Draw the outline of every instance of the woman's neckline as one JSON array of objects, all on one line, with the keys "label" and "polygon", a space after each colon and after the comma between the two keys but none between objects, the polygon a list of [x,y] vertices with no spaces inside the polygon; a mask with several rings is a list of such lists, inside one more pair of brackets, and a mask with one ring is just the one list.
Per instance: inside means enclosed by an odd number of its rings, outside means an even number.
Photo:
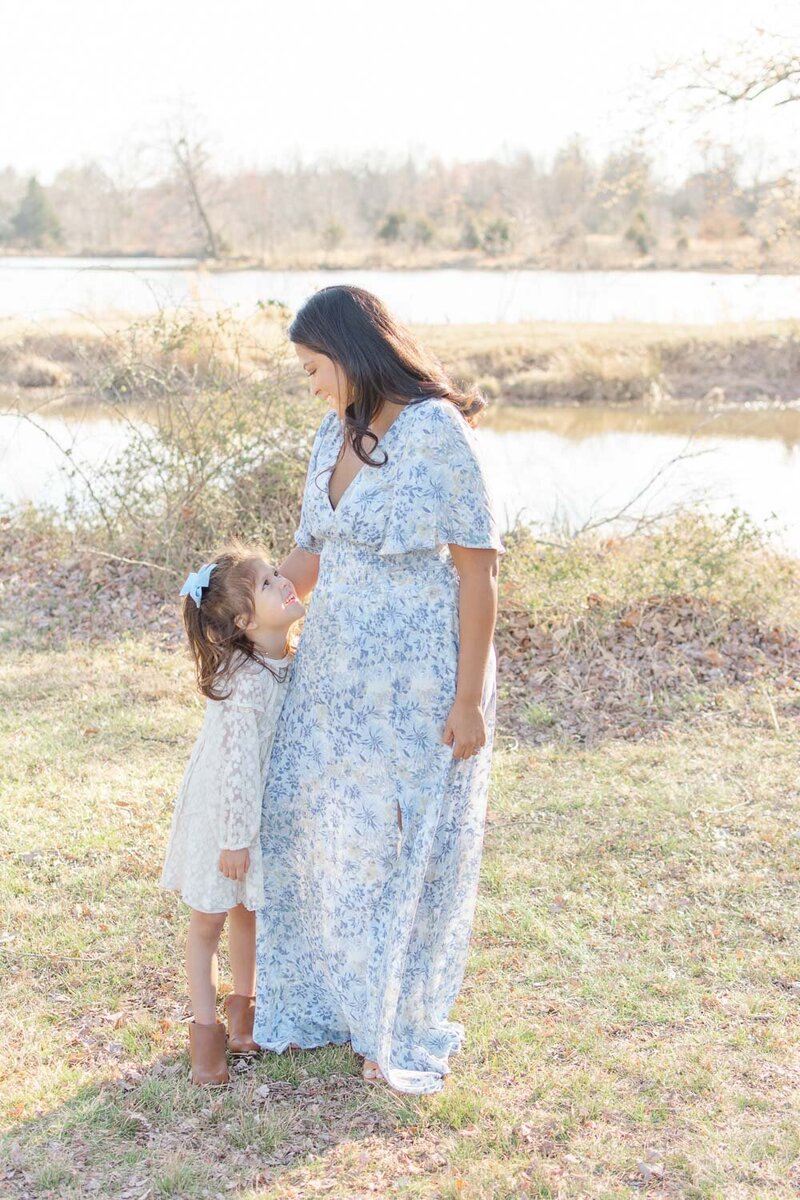
[{"label": "woman's neckline", "polygon": [[[335,506],[332,501],[330,494],[330,485],[344,440],[346,429],[345,422],[337,417],[337,421],[339,429],[339,448],[336,459],[332,465],[325,490],[330,509],[334,514],[338,512],[343,502],[365,469],[369,464],[363,463],[353,476],[348,484],[341,494]],[[429,401],[433,397],[423,397],[401,406],[400,410],[372,448],[372,452],[380,448],[392,430],[408,409],[417,408]]]}]

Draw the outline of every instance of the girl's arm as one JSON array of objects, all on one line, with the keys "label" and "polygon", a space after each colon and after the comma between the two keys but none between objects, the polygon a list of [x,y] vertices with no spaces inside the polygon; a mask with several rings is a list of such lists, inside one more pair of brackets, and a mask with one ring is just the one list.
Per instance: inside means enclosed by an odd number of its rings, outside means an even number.
[{"label": "girl's arm", "polygon": [[222,706],[221,718],[222,722],[220,777],[220,826],[218,830],[219,844],[222,851],[242,851],[253,843],[260,829],[262,798],[260,752],[260,733],[254,708],[238,703],[234,699],[219,702]]},{"label": "girl's arm", "polygon": [[315,587],[319,572],[319,555],[295,546],[278,568],[280,574],[289,579],[294,586],[299,599],[304,600]]},{"label": "girl's arm", "polygon": [[445,725],[442,741],[452,746],[454,758],[468,758],[486,743],[486,728],[481,705],[485,675],[497,614],[497,591],[498,553],[491,549],[470,549],[453,544],[449,547],[454,564],[459,576],[459,649],[456,697]]}]

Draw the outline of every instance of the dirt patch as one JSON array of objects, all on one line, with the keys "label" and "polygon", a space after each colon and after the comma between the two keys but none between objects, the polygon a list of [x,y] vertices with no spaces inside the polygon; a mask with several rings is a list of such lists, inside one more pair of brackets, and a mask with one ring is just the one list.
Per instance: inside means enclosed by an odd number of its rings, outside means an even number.
[{"label": "dirt patch", "polygon": [[611,734],[635,740],[660,727],[686,708],[713,707],[726,688],[741,687],[749,691],[765,686],[762,701],[775,725],[781,716],[800,720],[800,636],[795,632],[766,624],[742,612],[730,611],[720,602],[689,595],[654,595],[613,610],[597,595],[587,596],[585,613],[562,625],[544,627],[523,610],[501,613],[498,629],[498,654],[501,679],[507,683],[502,712],[503,724],[532,742],[543,742],[558,734],[590,745]]}]

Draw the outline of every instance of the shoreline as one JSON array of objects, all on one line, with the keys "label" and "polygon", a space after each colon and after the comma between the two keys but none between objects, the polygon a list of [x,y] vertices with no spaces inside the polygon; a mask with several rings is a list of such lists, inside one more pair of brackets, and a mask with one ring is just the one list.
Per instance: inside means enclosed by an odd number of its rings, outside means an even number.
[{"label": "shoreline", "polygon": [[562,262],[545,256],[476,256],[457,252],[387,261],[379,254],[368,252],[335,259],[304,255],[259,259],[237,257],[206,259],[178,252],[168,255],[146,252],[119,253],[111,251],[94,251],[63,253],[46,251],[25,253],[2,249],[0,253],[0,264],[5,260],[36,261],[44,259],[79,264],[101,260],[93,269],[114,271],[125,267],[112,264],[147,261],[147,270],[204,271],[211,273],[240,273],[261,271],[279,273],[366,271],[407,273],[429,271],[474,271],[484,273],[515,271],[562,274],[674,273],[679,274],[776,276],[787,277],[800,276],[800,267],[793,261],[770,263],[747,260],[741,263],[710,257],[691,261],[668,255],[639,259],[622,257],[605,262],[592,259]]}]

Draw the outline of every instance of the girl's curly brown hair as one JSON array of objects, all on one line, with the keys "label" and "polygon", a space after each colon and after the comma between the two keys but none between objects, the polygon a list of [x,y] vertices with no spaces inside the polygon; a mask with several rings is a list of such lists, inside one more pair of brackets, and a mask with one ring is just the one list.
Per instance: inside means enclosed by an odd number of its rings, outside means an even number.
[{"label": "girl's curly brown hair", "polygon": [[216,563],[198,607],[190,595],[183,600],[183,620],[196,669],[198,688],[207,698],[218,701],[228,698],[231,693],[230,685],[234,675],[248,660],[257,662],[282,682],[286,673],[279,674],[250,640],[236,621],[242,618],[249,624],[255,613],[256,566],[259,561],[269,561],[268,552],[261,546],[232,540],[208,561]]}]

